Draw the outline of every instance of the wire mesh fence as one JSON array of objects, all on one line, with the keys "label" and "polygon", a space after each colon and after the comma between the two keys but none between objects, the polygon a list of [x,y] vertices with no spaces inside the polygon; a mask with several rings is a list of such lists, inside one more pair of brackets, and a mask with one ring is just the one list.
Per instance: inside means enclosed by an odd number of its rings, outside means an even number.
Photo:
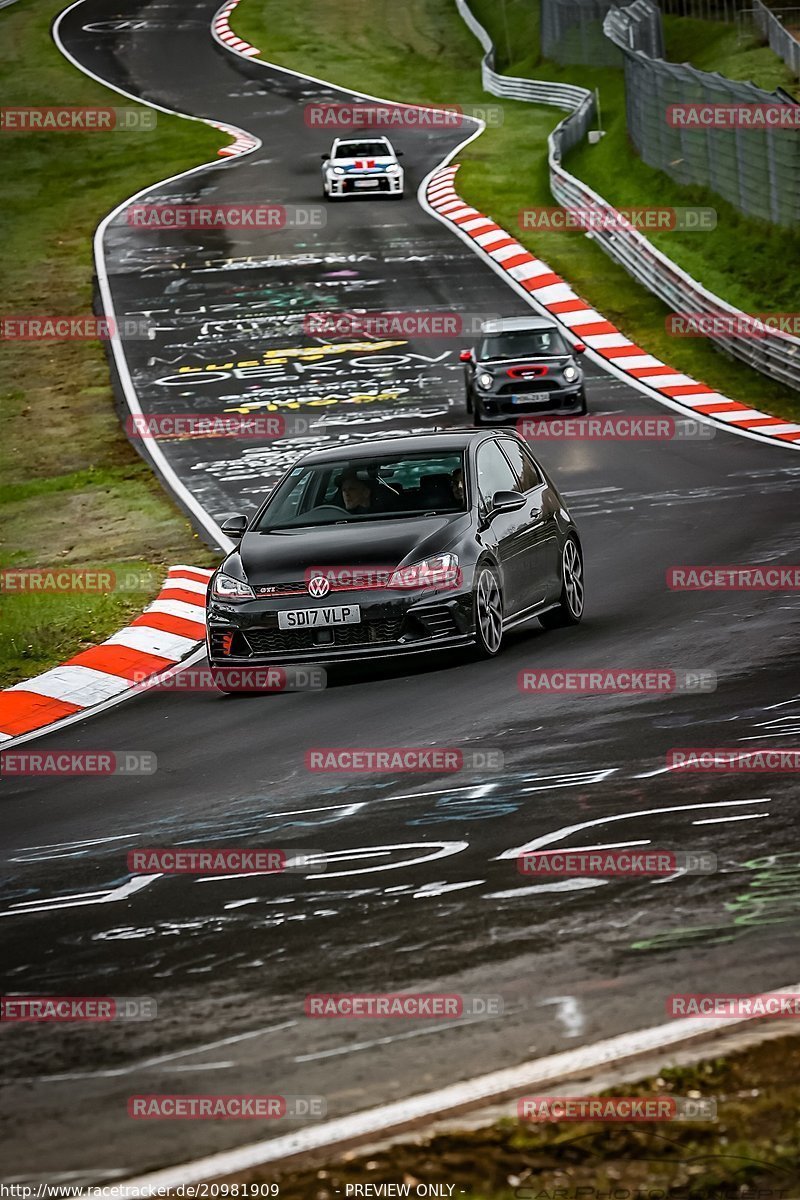
[{"label": "wire mesh fence", "polygon": [[608,40],[603,31],[603,22],[613,0],[541,0],[540,47],[543,56],[562,65],[575,65],[622,66],[621,54],[615,45]]},{"label": "wire mesh fence", "polygon": [[[551,193],[564,208],[601,211],[613,218],[617,212],[605,199],[567,170],[563,163],[564,156],[583,139],[598,120],[594,94],[581,87],[501,76],[494,69],[494,52],[491,38],[470,11],[466,0],[456,0],[457,10],[483,46],[482,72],[483,86],[490,94],[552,105],[570,111],[548,137],[548,155]],[[675,313],[744,318],[748,316],[702,286],[635,229],[625,228],[623,222],[611,220],[609,230],[601,229],[592,233],[598,245],[636,280],[656,295]],[[769,331],[756,338],[711,331],[708,335],[710,340],[733,357],[769,377],[800,391],[800,337]]]},{"label": "wire mesh fence", "polygon": [[[620,49],[624,59],[627,125],[629,136],[644,162],[684,185],[698,184],[708,187],[746,215],[784,226],[800,225],[800,107],[786,92],[766,92],[749,83],[731,81],[716,73],[704,72],[687,65],[652,58],[635,45],[636,26],[627,9],[611,9],[604,23],[606,34]],[[789,118],[786,125],[766,123],[771,114]]]},{"label": "wire mesh fence", "polygon": [[752,9],[748,11],[757,30],[768,43],[771,50],[780,57],[798,78],[800,78],[800,40],[786,26],[785,21],[790,20],[800,31],[800,8],[778,10],[774,12],[759,0],[752,0]]}]

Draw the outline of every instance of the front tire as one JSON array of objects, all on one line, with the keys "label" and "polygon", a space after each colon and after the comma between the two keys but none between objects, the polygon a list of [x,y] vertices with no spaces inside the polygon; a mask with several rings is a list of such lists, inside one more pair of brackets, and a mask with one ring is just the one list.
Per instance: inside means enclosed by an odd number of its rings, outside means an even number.
[{"label": "front tire", "polygon": [[503,639],[503,612],[502,595],[496,573],[492,568],[485,567],[480,570],[475,588],[473,603],[476,653],[479,658],[493,658],[501,651]]},{"label": "front tire", "polygon": [[584,590],[583,563],[580,548],[575,538],[569,536],[565,542],[561,558],[561,572],[562,586],[558,606],[538,617],[541,626],[550,629],[577,625],[582,619],[584,608]]},{"label": "front tire", "polygon": [[488,423],[482,411],[480,401],[476,398],[474,399],[472,410],[472,422],[474,427],[483,427]]}]

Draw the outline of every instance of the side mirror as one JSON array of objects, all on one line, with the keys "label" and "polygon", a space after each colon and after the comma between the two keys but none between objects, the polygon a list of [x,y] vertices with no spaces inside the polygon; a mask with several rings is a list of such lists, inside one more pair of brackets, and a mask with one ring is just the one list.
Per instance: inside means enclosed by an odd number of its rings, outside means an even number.
[{"label": "side mirror", "polygon": [[514,490],[500,490],[493,494],[491,515],[498,513],[516,511],[525,505],[525,498],[523,494]]},{"label": "side mirror", "polygon": [[462,349],[460,352],[459,358],[461,362],[472,362],[472,349]]},{"label": "side mirror", "polygon": [[322,161],[326,161],[329,157],[328,153],[324,153],[320,155],[320,157]]},{"label": "side mirror", "polygon": [[404,153],[401,149],[400,151],[396,151],[396,156],[397,158],[405,156],[404,155]]},{"label": "side mirror", "polygon": [[246,516],[238,514],[232,516],[225,520],[221,527],[222,532],[226,534],[235,540],[241,540],[247,527],[248,519]]},{"label": "side mirror", "polygon": [[578,342],[573,347],[574,352],[577,354],[582,354],[586,351],[586,346],[584,343]]}]

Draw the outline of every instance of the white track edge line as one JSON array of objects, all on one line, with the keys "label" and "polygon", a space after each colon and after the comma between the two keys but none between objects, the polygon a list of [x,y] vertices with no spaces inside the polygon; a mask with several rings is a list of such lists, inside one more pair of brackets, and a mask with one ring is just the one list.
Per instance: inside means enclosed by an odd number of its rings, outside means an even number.
[{"label": "white track edge line", "polygon": [[[130,373],[122,340],[119,335],[114,304],[109,283],[104,247],[105,232],[113,219],[140,197],[166,185],[212,169],[223,169],[223,163],[211,161],[147,185],[125,200],[102,219],[94,234],[94,256],[99,286],[105,314],[111,318],[111,346],[125,400],[132,415],[142,415],[142,410]],[[200,525],[218,546],[227,553],[235,544],[223,534],[219,525],[178,477],[161,448],[155,443],[143,447],[172,493],[193,515]],[[56,16],[52,28],[52,37],[59,51],[73,66],[96,82],[138,104],[183,119],[204,124],[219,131],[221,123],[167,108],[152,101],[142,99],[105,80],[80,63],[67,49],[61,37],[60,27],[64,17],[83,4],[84,0],[75,1]],[[255,143],[246,153],[252,153],[261,148],[261,140],[246,131],[229,125],[227,129]]]},{"label": "white track edge line", "polygon": [[[127,1188],[171,1188],[234,1175],[269,1163],[274,1164],[314,1150],[332,1150],[338,1145],[399,1132],[413,1124],[445,1116],[454,1111],[473,1108],[524,1094],[528,1087],[551,1083],[592,1070],[684,1044],[706,1036],[762,1020],[751,1016],[726,1018],[680,1018],[661,1025],[611,1037],[589,1045],[484,1074],[439,1089],[361,1111],[285,1135],[250,1143],[231,1150],[219,1152],[177,1167],[164,1169],[124,1181]],[[783,993],[800,992],[800,983],[776,990]]]}]

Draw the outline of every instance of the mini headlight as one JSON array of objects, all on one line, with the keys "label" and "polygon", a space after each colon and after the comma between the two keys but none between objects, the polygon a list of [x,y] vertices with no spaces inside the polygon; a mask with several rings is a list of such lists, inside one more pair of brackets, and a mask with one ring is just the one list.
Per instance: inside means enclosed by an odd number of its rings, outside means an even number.
[{"label": "mini headlight", "polygon": [[387,587],[393,589],[417,589],[427,587],[456,587],[460,585],[461,579],[458,556],[453,554],[444,554],[395,570],[389,580]]},{"label": "mini headlight", "polygon": [[477,385],[483,389],[487,389],[491,388],[493,381],[493,376],[487,372],[480,372],[477,377]]},{"label": "mini headlight", "polygon": [[578,373],[575,367],[571,365],[567,365],[564,369],[564,378],[568,381],[572,381],[577,378]]},{"label": "mini headlight", "polygon": [[228,601],[241,601],[254,599],[255,595],[252,588],[247,584],[226,574],[221,573],[216,576],[212,589],[212,594],[216,598]]}]

